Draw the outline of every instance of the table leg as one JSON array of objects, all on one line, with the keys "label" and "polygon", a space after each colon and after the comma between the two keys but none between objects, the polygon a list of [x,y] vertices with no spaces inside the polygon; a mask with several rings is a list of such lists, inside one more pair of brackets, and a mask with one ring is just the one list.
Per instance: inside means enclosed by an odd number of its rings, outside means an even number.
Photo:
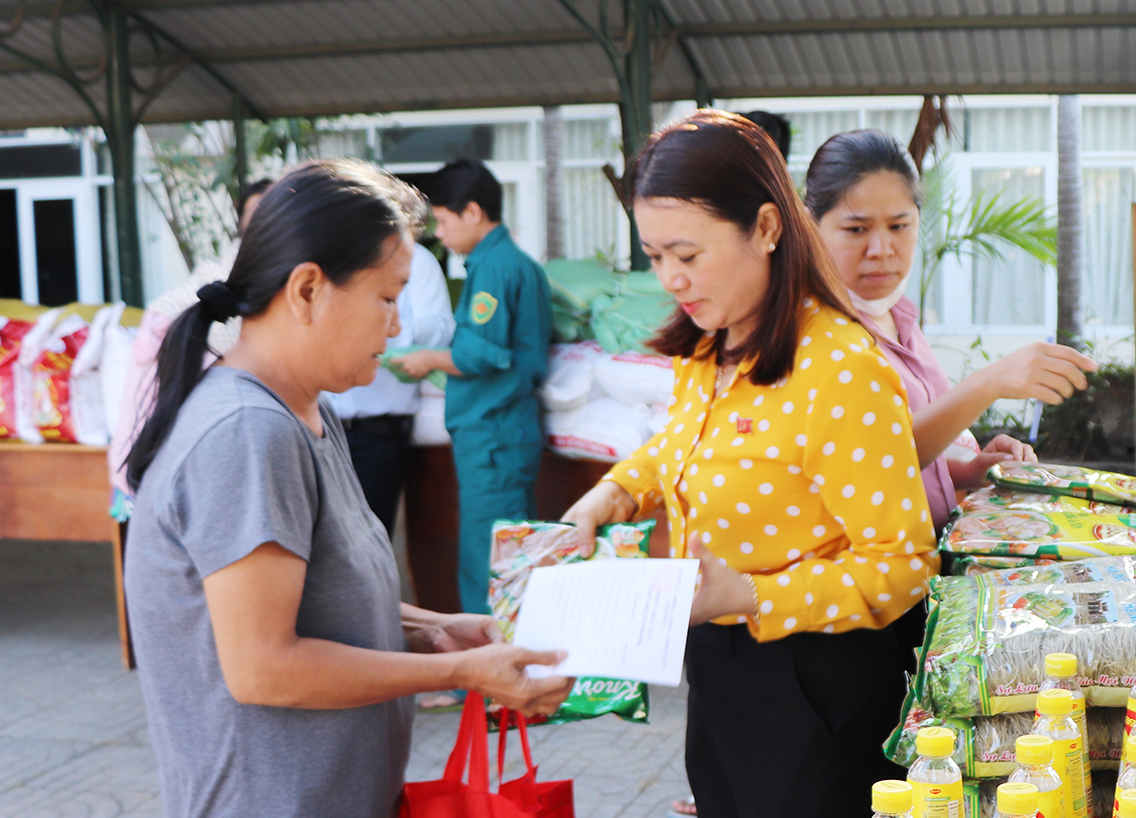
[{"label": "table leg", "polygon": [[117,524],[116,532],[112,544],[114,561],[116,602],[120,640],[124,666],[128,671],[135,669],[136,665],[132,645],[127,614],[124,586],[124,567],[125,547],[127,523]]}]

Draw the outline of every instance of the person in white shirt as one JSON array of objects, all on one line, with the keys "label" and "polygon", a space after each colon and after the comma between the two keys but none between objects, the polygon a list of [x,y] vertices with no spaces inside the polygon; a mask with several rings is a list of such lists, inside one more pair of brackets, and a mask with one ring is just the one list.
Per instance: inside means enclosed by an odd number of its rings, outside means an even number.
[{"label": "person in white shirt", "polygon": [[[352,388],[343,393],[327,395],[344,426],[354,467],[369,505],[389,532],[393,534],[399,496],[405,477],[413,418],[420,401],[418,384],[400,382],[390,371],[380,368],[371,384]],[[409,281],[396,300],[400,333],[388,342],[388,349],[393,350],[410,346],[449,347],[455,326],[447,285],[440,265],[432,253],[420,244],[415,244]]]}]

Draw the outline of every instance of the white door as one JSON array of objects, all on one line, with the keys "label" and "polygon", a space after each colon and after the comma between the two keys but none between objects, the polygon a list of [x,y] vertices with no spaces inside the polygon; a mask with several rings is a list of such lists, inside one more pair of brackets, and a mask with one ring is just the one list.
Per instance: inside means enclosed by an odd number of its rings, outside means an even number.
[{"label": "white door", "polygon": [[71,302],[100,303],[104,300],[100,243],[98,234],[99,214],[94,189],[90,184],[75,180],[51,180],[21,183],[17,187],[17,217],[22,297],[25,302],[55,306]]}]

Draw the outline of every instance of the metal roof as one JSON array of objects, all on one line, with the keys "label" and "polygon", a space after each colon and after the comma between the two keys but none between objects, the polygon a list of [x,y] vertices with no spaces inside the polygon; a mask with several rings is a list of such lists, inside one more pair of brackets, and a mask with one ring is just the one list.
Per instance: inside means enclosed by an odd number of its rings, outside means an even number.
[{"label": "metal roof", "polygon": [[[236,94],[261,116],[321,115],[418,109],[619,101],[618,87],[606,52],[557,0],[114,0],[113,7],[128,10],[136,31],[130,41],[139,105],[156,77],[161,89],[146,105],[143,122],[228,118]],[[662,0],[673,26],[661,24],[653,92],[659,100],[694,98],[698,71],[715,97],[953,93],[1136,93],[1136,0]],[[92,113],[75,89],[47,70],[65,65],[83,80],[96,76],[103,61],[104,37],[95,0],[0,0],[0,128],[92,124]],[[99,79],[79,86],[103,109],[106,83]],[[576,8],[593,20],[599,0],[575,0]],[[622,2],[605,0],[617,27]],[[9,20],[19,21],[14,35],[3,36]]]}]

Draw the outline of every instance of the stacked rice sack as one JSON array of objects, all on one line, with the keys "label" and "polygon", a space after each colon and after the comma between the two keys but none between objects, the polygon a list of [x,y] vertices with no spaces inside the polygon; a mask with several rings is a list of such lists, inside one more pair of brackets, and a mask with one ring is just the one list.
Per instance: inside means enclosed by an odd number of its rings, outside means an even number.
[{"label": "stacked rice sack", "polygon": [[628,456],[665,425],[674,377],[672,359],[662,356],[632,351],[611,354],[594,341],[585,341],[572,344],[553,344],[550,355],[549,376],[538,394],[547,413],[544,417],[546,447],[564,456],[616,462]]},{"label": "stacked rice sack", "polygon": [[13,439],[31,443],[62,442],[106,446],[121,404],[126,369],[135,330],[123,326],[124,303],[102,307],[76,305],[48,310],[15,302],[0,302],[0,439]]},{"label": "stacked rice sack", "polygon": [[1094,815],[1110,815],[1115,776],[1126,731],[1126,706],[1130,688],[1136,683],[1136,508],[1136,479],[1073,467],[1015,463],[991,469],[994,486],[967,496],[941,538],[943,551],[953,554],[960,576],[934,578],[931,583],[930,611],[919,671],[911,686],[898,727],[884,747],[889,758],[907,767],[915,761],[914,738],[920,726],[944,725],[958,735],[955,758],[969,783],[966,802],[972,818],[993,815],[995,787],[1014,769],[1014,741],[1032,729],[1037,692],[1045,678],[1045,657],[1052,652],[1078,656],[1078,679],[1088,703],[1086,744],[1093,773]]}]

